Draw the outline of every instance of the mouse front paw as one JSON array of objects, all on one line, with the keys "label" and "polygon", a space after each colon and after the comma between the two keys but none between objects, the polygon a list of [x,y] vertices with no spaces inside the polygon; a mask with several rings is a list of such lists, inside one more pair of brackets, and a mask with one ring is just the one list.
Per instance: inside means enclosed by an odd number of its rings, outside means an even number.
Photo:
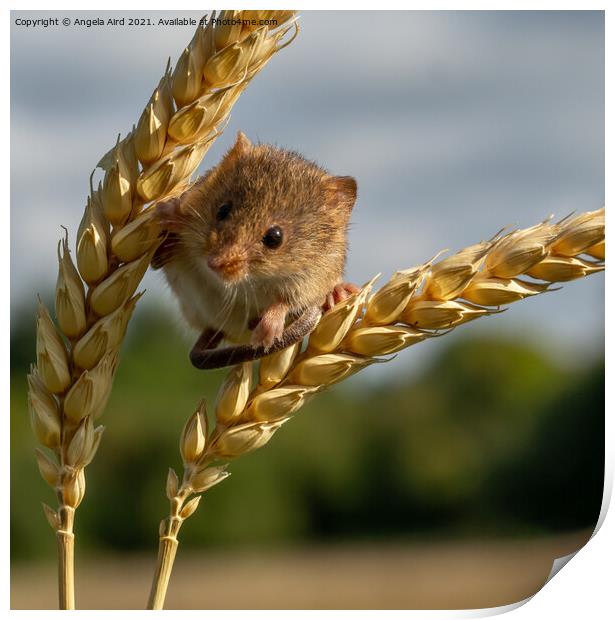
[{"label": "mouse front paw", "polygon": [[251,343],[255,346],[263,346],[267,351],[276,341],[281,339],[284,331],[285,321],[283,317],[273,317],[265,315],[261,319],[252,332]]},{"label": "mouse front paw", "polygon": [[323,311],[325,312],[332,309],[337,304],[349,298],[350,296],[359,292],[360,288],[353,284],[348,282],[339,282],[326,297],[323,307]]}]

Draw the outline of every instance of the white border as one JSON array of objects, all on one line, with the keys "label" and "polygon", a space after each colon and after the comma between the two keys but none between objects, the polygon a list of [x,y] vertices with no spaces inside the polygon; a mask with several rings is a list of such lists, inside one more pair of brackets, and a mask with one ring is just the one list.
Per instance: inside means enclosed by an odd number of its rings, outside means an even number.
[{"label": "white border", "polygon": [[[613,450],[614,428],[611,416],[606,415],[606,440],[605,494],[597,534],[579,553],[578,557],[560,572],[525,605],[521,603],[505,607],[483,610],[415,612],[408,611],[398,612],[369,611],[363,612],[335,612],[340,615],[365,616],[385,615],[418,618],[482,617],[514,611],[515,617],[531,619],[554,616],[558,618],[577,618],[582,614],[594,618],[610,617],[615,608],[609,569],[610,550],[615,549],[615,527],[612,516],[606,515],[613,482]],[[605,2],[540,1],[536,2],[451,2],[379,2],[376,7],[363,2],[354,2],[350,8],[342,2],[292,2],[297,9],[314,10],[351,8],[355,9],[486,10],[606,10]],[[5,481],[8,482],[10,445],[8,408],[9,386],[9,348],[5,345],[0,356],[2,367],[1,391],[5,404],[3,408],[5,428],[2,438]],[[1,246],[2,258],[0,262],[2,273],[0,319],[5,331],[5,343],[9,342],[10,325],[9,321],[10,259],[9,243],[7,239]],[[8,610],[10,598],[8,533],[9,529],[9,512],[5,510],[0,514],[4,525],[2,575],[4,608]],[[10,184],[8,153],[6,147],[3,151],[2,186],[5,191],[4,207],[0,211],[0,230],[10,230],[9,201]],[[88,10],[160,10],[171,8],[159,2],[119,2],[109,1],[102,7],[87,6]],[[606,325],[606,365],[607,371],[606,412],[612,411],[612,354],[609,346],[613,333],[608,321]],[[10,72],[10,15],[7,9],[2,26],[2,36],[4,52],[4,77]],[[301,616],[328,613],[323,611],[287,612],[256,611],[251,616],[268,620],[273,616]],[[272,8],[287,8],[290,3],[271,0],[260,2],[250,0],[240,3],[244,8],[259,8],[266,5]],[[612,47],[610,40],[614,34],[608,10],[605,20],[606,59],[608,68]],[[10,134],[9,111],[9,98],[6,94],[1,99],[5,141]],[[53,8],[38,2],[24,2],[13,6],[12,10],[49,10]],[[606,275],[606,317],[613,307],[611,277],[608,269]],[[612,80],[606,70],[606,109],[613,109]],[[110,611],[77,611],[77,616],[107,617]],[[85,10],[83,4],[72,1],[62,3],[62,10]],[[181,10],[206,10],[202,4],[189,1],[183,3]],[[607,115],[606,124],[607,143],[605,165],[609,171],[609,143],[610,125]],[[240,612],[216,611],[216,617],[222,619],[236,616]],[[610,184],[608,174],[606,180],[606,203],[609,203]],[[181,615],[202,617],[203,611],[186,612]],[[44,611],[45,616],[62,612]],[[14,615],[35,613],[12,611]],[[128,612],[134,616],[148,612]],[[181,612],[164,612],[175,615]]]}]

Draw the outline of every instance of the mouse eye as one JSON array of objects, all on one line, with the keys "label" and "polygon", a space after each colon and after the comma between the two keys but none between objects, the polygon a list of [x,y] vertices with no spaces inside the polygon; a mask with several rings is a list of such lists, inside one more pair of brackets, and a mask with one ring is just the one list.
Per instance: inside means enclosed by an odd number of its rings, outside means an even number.
[{"label": "mouse eye", "polygon": [[221,221],[227,219],[230,214],[232,207],[232,202],[224,202],[218,209],[216,216],[216,220]]},{"label": "mouse eye", "polygon": [[283,233],[282,229],[278,226],[273,226],[268,229],[262,239],[263,244],[270,249],[274,249],[278,248],[282,244],[283,238]]}]

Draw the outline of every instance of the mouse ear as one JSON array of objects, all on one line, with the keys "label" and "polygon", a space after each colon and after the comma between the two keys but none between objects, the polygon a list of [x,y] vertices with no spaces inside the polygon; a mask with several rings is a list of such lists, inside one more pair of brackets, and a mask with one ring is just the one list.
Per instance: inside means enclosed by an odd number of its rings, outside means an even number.
[{"label": "mouse ear", "polygon": [[357,193],[357,182],[353,177],[347,176],[327,176],[324,181],[324,187],[330,204],[335,207],[340,207],[350,212],[355,204]]},{"label": "mouse ear", "polygon": [[175,196],[159,202],[155,204],[156,216],[162,228],[168,231],[177,231],[181,226],[181,221],[180,196]]},{"label": "mouse ear", "polygon": [[252,143],[242,131],[238,131],[235,143],[224,158],[233,159],[248,152],[252,149]]}]

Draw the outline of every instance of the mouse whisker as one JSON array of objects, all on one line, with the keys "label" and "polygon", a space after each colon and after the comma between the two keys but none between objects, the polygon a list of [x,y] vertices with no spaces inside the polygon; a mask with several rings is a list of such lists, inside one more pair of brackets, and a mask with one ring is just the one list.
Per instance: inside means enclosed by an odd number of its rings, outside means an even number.
[{"label": "mouse whisker", "polygon": [[[254,306],[255,311],[258,312],[259,310],[257,296],[253,280],[249,278],[248,283],[249,290],[252,295]],[[247,298],[248,290],[244,287],[246,298],[246,308],[249,307]],[[249,321],[252,317],[248,317]]]},{"label": "mouse whisker", "polygon": [[217,330],[223,332],[226,325],[229,321],[231,312],[235,304],[237,293],[237,289],[234,287],[225,291],[222,305],[215,318],[216,323],[221,320],[220,325]]},{"label": "mouse whisker", "polygon": [[208,223],[203,214],[199,212],[191,205],[189,205],[189,209],[191,213],[197,220],[197,221],[201,222],[205,225],[206,229],[208,227]]}]

